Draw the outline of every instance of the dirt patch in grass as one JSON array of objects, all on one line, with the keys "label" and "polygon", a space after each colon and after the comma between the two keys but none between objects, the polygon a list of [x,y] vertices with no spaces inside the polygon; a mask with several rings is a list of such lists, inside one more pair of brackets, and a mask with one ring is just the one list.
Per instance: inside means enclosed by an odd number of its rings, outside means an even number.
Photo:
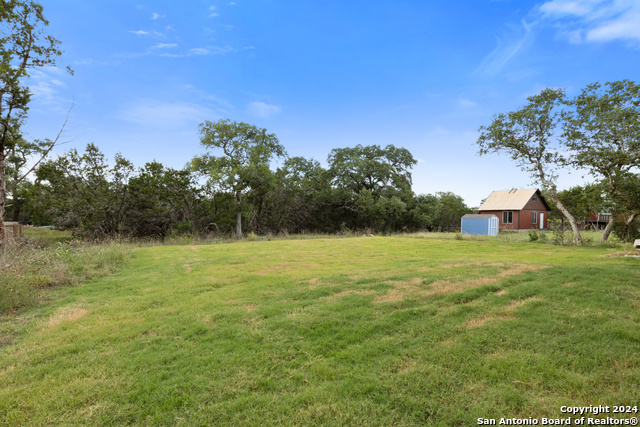
[{"label": "dirt patch in grass", "polygon": [[58,311],[51,316],[48,322],[48,328],[55,328],[59,326],[64,323],[76,321],[81,318],[85,316],[88,312],[88,310],[75,307],[73,308],[64,308]]},{"label": "dirt patch in grass", "polygon": [[501,290],[495,293],[496,296],[501,296],[506,294],[508,292],[504,289]]},{"label": "dirt patch in grass", "polygon": [[252,312],[256,310],[257,306],[258,305],[251,304],[249,306],[248,304],[245,308],[247,312]]}]

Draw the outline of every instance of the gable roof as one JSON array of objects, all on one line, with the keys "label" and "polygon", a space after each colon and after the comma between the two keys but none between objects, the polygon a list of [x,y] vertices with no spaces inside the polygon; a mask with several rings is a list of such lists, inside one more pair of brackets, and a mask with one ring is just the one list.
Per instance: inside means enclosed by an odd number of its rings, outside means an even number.
[{"label": "gable roof", "polygon": [[478,211],[514,210],[522,210],[536,193],[540,199],[549,210],[549,206],[542,196],[539,190],[534,188],[534,189],[513,190],[499,191],[493,191],[489,197],[485,201],[478,209]]}]

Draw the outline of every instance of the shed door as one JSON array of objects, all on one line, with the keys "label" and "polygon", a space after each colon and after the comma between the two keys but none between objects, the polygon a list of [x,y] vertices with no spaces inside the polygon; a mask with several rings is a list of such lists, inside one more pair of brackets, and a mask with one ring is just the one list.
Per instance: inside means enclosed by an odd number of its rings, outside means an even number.
[{"label": "shed door", "polygon": [[497,217],[493,217],[489,219],[490,227],[490,235],[494,236],[498,235],[498,223],[499,221]]}]

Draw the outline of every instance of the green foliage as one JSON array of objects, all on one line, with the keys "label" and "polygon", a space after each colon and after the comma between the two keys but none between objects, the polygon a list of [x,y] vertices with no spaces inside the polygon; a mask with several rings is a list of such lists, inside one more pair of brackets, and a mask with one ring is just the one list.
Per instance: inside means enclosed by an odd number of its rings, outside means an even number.
[{"label": "green foliage", "polygon": [[192,162],[192,168],[208,176],[212,184],[234,192],[236,197],[236,234],[238,238],[242,238],[242,230],[241,221],[243,206],[242,196],[243,192],[250,190],[257,194],[261,204],[265,194],[274,186],[273,174],[269,168],[269,164],[272,159],[285,156],[286,153],[275,134],[267,134],[266,129],[257,127],[243,122],[232,122],[228,120],[221,120],[214,122],[206,121],[199,125],[199,131],[202,145],[208,150],[222,151],[222,156],[215,156],[208,153],[194,158]]},{"label": "green foliage", "polygon": [[193,174],[187,170],[178,170],[167,168],[158,162],[150,162],[137,172],[139,173],[128,181],[129,200],[124,219],[123,230],[129,234],[138,237],[157,237],[164,238],[170,230],[174,233],[194,232],[194,222],[204,208],[200,200],[201,191],[197,187]]},{"label": "green foliage", "polygon": [[[629,186],[630,177],[634,176],[631,171],[640,167],[640,85],[628,80],[607,82],[604,86],[599,83],[590,84],[574,99],[567,103],[575,109],[564,115],[566,145],[574,153],[570,162],[577,167],[589,170],[593,175],[600,179],[613,205],[612,213],[621,212],[640,214],[640,206],[637,200],[637,184]],[[603,238],[608,238],[606,233]]]},{"label": "green foliage", "polygon": [[[235,124],[224,121],[203,127],[203,137],[213,131],[212,143],[207,138],[206,147],[217,141],[228,148],[220,148],[240,157],[202,155],[194,159],[187,170],[175,170],[153,161],[136,170],[130,162],[118,155],[112,167],[96,146],[90,143],[83,154],[74,150],[38,168],[35,185],[25,187],[23,217],[37,224],[52,224],[73,230],[76,235],[96,239],[119,236],[167,239],[186,233],[192,237],[212,235],[223,239],[239,230],[238,224],[256,235],[309,232],[344,233],[346,229],[356,232],[379,233],[407,232],[420,230],[449,231],[458,229],[461,216],[470,212],[462,198],[452,193],[437,193],[433,195],[415,195],[411,190],[408,168],[416,162],[407,150],[389,146],[383,149],[376,146],[334,150],[332,168],[325,170],[317,161],[300,157],[288,158],[275,172],[270,169],[268,150],[273,148],[273,157],[285,152],[268,145],[278,143],[262,130],[243,124]],[[230,135],[230,127],[238,126],[238,139],[257,138],[255,142],[221,141]],[[360,181],[342,180],[348,168],[364,177],[361,186],[353,184]],[[366,162],[359,162],[356,155],[372,155]],[[198,178],[204,173],[209,179],[204,183]],[[253,158],[249,164],[240,163],[246,158]],[[216,127],[221,127],[225,132],[217,134]],[[267,148],[259,141],[265,137]]]},{"label": "green foliage", "polygon": [[366,146],[358,145],[356,147],[333,149],[328,157],[329,171],[332,177],[332,183],[337,187],[347,189],[357,195],[362,194],[363,190],[368,190],[375,201],[382,196],[401,196],[411,191],[411,175],[410,170],[417,162],[408,150],[389,145],[383,149],[377,145]]},{"label": "green foliage", "polygon": [[632,242],[640,238],[640,228],[637,221],[635,221],[630,224],[628,224],[622,221],[615,221],[613,228],[613,233],[620,241],[625,242]]},{"label": "green foliage", "polygon": [[[22,136],[21,127],[25,120],[31,96],[31,92],[25,82],[28,76],[28,70],[36,68],[55,65],[57,59],[62,53],[59,47],[60,41],[45,32],[45,28],[50,23],[44,18],[42,6],[34,1],[11,0],[0,3],[0,24],[3,30],[0,36],[0,221],[4,219],[7,193],[12,191],[26,176],[19,172],[32,154],[46,155],[55,144],[50,141],[27,142]],[[14,195],[14,215],[20,196],[19,188]]]},{"label": "green foliage", "polygon": [[125,208],[129,198],[128,180],[134,169],[131,163],[117,153],[113,168],[108,165],[104,156],[94,144],[88,144],[85,153],[79,153],[74,148],[66,154],[44,164],[36,172],[37,184],[31,193],[29,202],[34,210],[44,210],[43,217],[48,216],[58,225],[67,228],[72,228],[85,237],[97,238],[122,232],[126,212]]}]

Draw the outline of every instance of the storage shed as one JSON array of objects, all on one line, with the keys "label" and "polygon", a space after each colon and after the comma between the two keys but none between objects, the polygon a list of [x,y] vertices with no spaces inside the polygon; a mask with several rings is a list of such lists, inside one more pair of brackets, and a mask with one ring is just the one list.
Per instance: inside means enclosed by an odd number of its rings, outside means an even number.
[{"label": "storage shed", "polygon": [[494,236],[498,235],[499,227],[499,220],[497,216],[492,214],[466,214],[461,219],[461,234],[478,235],[485,235]]}]

